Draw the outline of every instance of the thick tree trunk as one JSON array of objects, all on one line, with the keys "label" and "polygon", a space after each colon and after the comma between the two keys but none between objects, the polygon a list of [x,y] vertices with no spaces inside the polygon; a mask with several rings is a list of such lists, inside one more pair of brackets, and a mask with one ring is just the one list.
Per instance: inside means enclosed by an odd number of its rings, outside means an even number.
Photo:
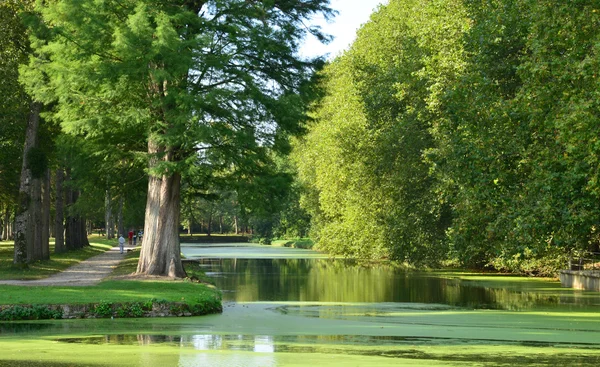
[{"label": "thick tree trunk", "polygon": [[[180,205],[180,174],[174,173],[157,177],[151,173],[149,178],[143,243],[137,269],[137,273],[153,275],[176,277],[186,277],[181,260],[178,227],[179,229]],[[149,142],[149,154],[154,155],[162,152],[153,142]],[[173,160],[173,153],[168,151],[162,159]],[[156,164],[157,157],[152,157],[150,163],[151,170]]]},{"label": "thick tree trunk", "polygon": [[56,191],[55,214],[55,220],[54,224],[55,228],[55,253],[60,253],[66,251],[64,233],[65,233],[64,222],[64,207],[63,203],[64,193],[63,187],[64,177],[64,172],[60,167],[56,172]]},{"label": "thick tree trunk", "polygon": [[88,236],[91,232],[91,222],[87,221],[85,217],[81,217],[80,223],[80,227],[79,236],[80,236],[79,241],[81,247],[90,246],[89,239],[88,241]]},{"label": "thick tree trunk", "polygon": [[235,233],[236,235],[239,234],[238,219],[237,215],[235,215],[234,218]]},{"label": "thick tree trunk", "polygon": [[15,265],[26,267],[32,255],[28,250],[31,246],[33,239],[33,233],[30,232],[31,215],[30,209],[31,205],[31,193],[32,173],[28,163],[28,153],[36,145],[41,107],[41,103],[31,102],[29,119],[27,127],[19,189],[19,196],[17,210],[15,220],[15,235],[14,256],[13,261]]}]

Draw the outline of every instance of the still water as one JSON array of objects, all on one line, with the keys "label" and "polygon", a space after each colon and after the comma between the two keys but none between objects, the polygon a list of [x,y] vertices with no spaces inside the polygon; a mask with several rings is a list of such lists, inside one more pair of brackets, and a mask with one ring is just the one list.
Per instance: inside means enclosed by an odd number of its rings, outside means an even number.
[{"label": "still water", "polygon": [[416,272],[388,264],[363,264],[345,260],[332,260],[310,251],[250,245],[183,245],[183,252],[189,258],[196,258],[203,269],[223,292],[224,314],[192,318],[96,320],[76,320],[36,323],[7,323],[0,326],[0,366],[312,366],[548,366],[560,363],[567,366],[600,366],[600,294],[561,288],[558,281],[443,271]]}]

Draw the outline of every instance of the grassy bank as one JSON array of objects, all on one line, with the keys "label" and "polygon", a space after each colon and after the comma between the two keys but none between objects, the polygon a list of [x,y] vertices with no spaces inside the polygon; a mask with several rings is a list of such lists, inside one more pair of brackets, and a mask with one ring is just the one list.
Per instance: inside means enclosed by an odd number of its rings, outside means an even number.
[{"label": "grassy bank", "polygon": [[72,318],[135,317],[180,316],[194,316],[222,312],[220,292],[213,287],[189,281],[113,281],[101,282],[98,286],[80,287],[38,287],[0,286],[0,321]]},{"label": "grassy bank", "polygon": [[[46,286],[24,286],[0,285],[0,320],[39,319],[63,317],[62,311],[55,313],[56,305],[68,305],[81,310],[80,317],[119,317],[146,316],[154,314],[168,315],[195,315],[218,312],[222,309],[220,292],[212,285],[195,281],[203,278],[203,272],[194,264],[186,264],[186,270],[191,278],[175,281],[152,278],[144,280],[127,280],[118,278],[135,272],[139,256],[139,248],[127,253],[125,258],[113,272],[108,279],[95,286],[78,287]],[[12,267],[12,244],[1,243],[2,253],[0,271],[1,279],[39,279],[55,273],[90,257],[102,253],[114,246],[114,240],[109,241],[96,237],[90,237],[91,247],[53,256],[52,260],[38,262],[23,270]]]},{"label": "grassy bank", "polygon": [[271,245],[274,246],[307,249],[313,249],[314,242],[309,238],[296,238],[294,239],[288,239],[276,240],[272,241]]}]

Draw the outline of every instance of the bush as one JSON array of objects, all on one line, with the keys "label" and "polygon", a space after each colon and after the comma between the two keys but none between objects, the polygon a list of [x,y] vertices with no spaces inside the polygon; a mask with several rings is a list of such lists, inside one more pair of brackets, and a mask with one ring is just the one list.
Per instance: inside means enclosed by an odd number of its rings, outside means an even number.
[{"label": "bush", "polygon": [[34,305],[30,306],[18,305],[13,305],[0,310],[0,320],[4,321],[27,320],[57,319],[62,318],[62,310],[58,308],[55,309],[47,305]]}]

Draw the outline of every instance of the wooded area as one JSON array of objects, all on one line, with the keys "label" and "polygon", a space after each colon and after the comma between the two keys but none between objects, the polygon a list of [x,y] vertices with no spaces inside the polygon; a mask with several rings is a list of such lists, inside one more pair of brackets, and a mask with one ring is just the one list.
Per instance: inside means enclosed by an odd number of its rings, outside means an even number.
[{"label": "wooded area", "polygon": [[269,242],[272,238],[312,236],[320,250],[336,255],[373,259],[387,258],[418,265],[452,265],[549,275],[573,258],[598,249],[600,217],[598,69],[600,5],[592,1],[562,2],[531,0],[393,0],[378,9],[361,29],[351,48],[333,61],[305,60],[296,51],[306,31],[326,40],[318,29],[303,26],[315,14],[334,15],[324,0],[238,1],[108,1],[54,0],[37,7],[30,1],[9,0],[0,4],[0,88],[6,97],[0,102],[0,204],[4,238],[15,237],[15,263],[23,264],[47,257],[48,232],[55,236],[57,251],[85,245],[85,235],[91,228],[105,228],[108,238],[143,225],[145,237],[138,272],[182,276],[178,235],[181,229],[212,233],[250,231]]},{"label": "wooded area", "polygon": [[510,1],[393,1],[380,9],[360,31],[351,49],[327,67],[324,76],[325,98],[317,105],[309,134],[298,142],[295,157],[303,184],[308,188],[302,200],[312,216],[313,233],[322,248],[334,254],[377,258],[384,256],[408,262],[437,264],[449,260],[464,265],[522,272],[551,274],[558,267],[565,266],[568,258],[598,248],[599,193],[598,166],[598,46],[600,10],[596,2]]}]

